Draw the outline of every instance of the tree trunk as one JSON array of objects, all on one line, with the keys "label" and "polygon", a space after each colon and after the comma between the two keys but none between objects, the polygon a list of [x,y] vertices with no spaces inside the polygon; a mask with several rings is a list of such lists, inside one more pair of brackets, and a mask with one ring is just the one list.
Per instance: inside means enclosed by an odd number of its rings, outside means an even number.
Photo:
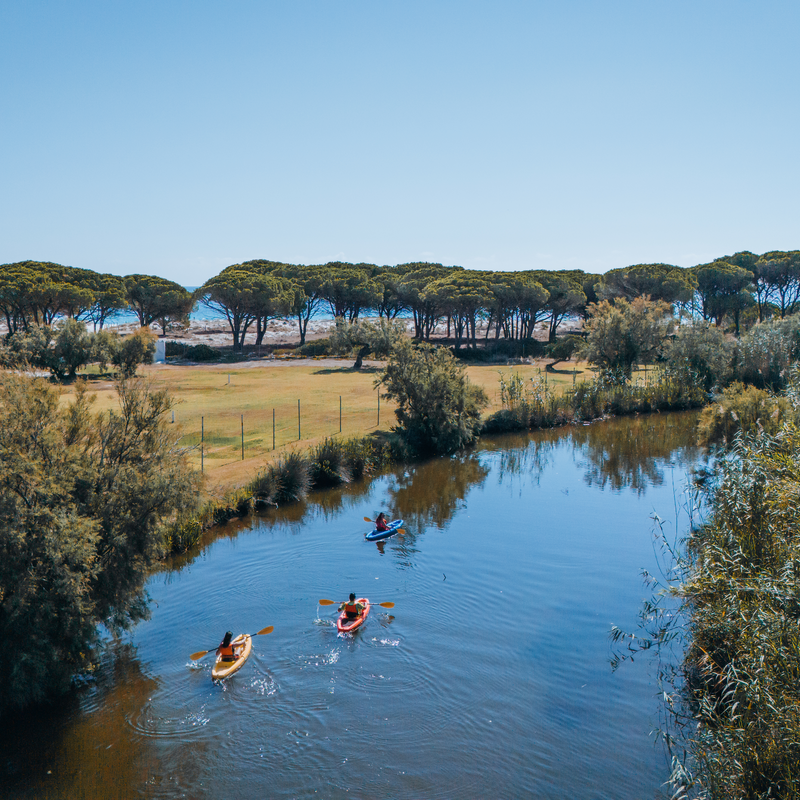
[{"label": "tree trunk", "polygon": [[370,351],[370,345],[363,345],[357,353],[356,360],[353,366],[353,369],[361,369],[362,367],[364,357],[368,355]]}]

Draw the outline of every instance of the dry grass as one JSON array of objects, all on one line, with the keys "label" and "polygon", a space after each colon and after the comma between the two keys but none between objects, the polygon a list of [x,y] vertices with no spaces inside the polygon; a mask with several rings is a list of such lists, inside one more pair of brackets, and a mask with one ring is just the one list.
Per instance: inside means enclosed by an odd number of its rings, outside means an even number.
[{"label": "dry grass", "polygon": [[[200,468],[201,419],[203,430],[203,468],[212,491],[240,486],[252,478],[265,463],[294,448],[308,448],[340,433],[339,398],[342,404],[341,433],[343,437],[362,436],[379,429],[388,430],[394,422],[393,405],[380,400],[380,423],[378,419],[378,398],[374,383],[379,370],[375,366],[356,371],[350,368],[352,361],[319,361],[270,361],[225,365],[155,365],[139,371],[160,388],[167,388],[176,401],[175,420],[183,435],[182,443],[194,449],[190,458],[196,468]],[[524,378],[543,373],[546,360],[532,365],[496,366],[469,366],[466,371],[473,382],[483,387],[490,401],[486,415],[500,409],[499,372],[517,371]],[[97,395],[95,406],[99,411],[116,407],[116,394],[110,381],[92,380],[91,391]],[[555,387],[571,387],[573,383],[572,363],[562,365],[563,371],[548,374],[547,380]],[[577,363],[577,380],[581,380],[587,366]],[[275,446],[273,450],[273,408],[275,413]],[[242,456],[242,417],[244,424],[244,460]],[[300,403],[300,439],[298,435],[298,399]]]}]

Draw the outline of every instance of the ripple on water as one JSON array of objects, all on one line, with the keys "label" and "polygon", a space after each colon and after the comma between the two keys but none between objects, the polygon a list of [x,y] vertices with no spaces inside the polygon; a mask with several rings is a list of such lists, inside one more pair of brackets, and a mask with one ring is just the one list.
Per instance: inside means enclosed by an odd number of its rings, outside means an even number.
[{"label": "ripple on water", "polygon": [[158,713],[154,710],[155,706],[153,703],[147,703],[134,714],[126,716],[126,721],[129,726],[138,733],[149,738],[169,737],[181,738],[198,733],[210,722],[210,718],[205,712],[206,708],[204,704],[196,711],[176,716],[169,716]]}]

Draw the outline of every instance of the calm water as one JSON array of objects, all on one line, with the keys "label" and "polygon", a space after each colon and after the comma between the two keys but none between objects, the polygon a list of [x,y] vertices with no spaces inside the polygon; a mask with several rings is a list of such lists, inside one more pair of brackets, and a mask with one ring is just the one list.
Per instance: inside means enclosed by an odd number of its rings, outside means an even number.
[{"label": "calm water", "polygon": [[[650,514],[674,520],[688,471],[702,456],[690,447],[692,415],[659,415],[489,441],[469,455],[415,466],[226,528],[194,554],[152,578],[153,617],[111,648],[105,667],[58,710],[4,720],[2,750],[4,796],[27,798],[478,798],[655,798],[669,770],[662,750],[650,734],[660,721],[654,664],[642,658],[611,673],[609,625],[632,629],[645,594],[640,569],[657,570]],[[252,632],[274,624],[274,634],[255,638],[251,660],[223,686],[211,682],[211,657],[192,663],[189,653],[215,646],[226,629]],[[376,608],[356,635],[336,635],[333,609],[318,606],[319,598],[339,600],[350,592],[397,604],[391,611]],[[363,518],[383,509],[405,519],[407,535],[378,546],[363,539]]]}]

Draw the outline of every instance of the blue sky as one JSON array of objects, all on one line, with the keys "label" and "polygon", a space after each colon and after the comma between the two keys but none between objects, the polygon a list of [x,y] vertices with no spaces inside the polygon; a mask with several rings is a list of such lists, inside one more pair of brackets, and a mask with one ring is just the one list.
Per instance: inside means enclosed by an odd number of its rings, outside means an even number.
[{"label": "blue sky", "polygon": [[743,249],[799,249],[800,4],[787,2],[510,2],[387,2],[348,0],[89,2],[8,1],[0,5],[0,264],[31,258],[121,274],[146,271],[195,286],[232,263],[258,257],[306,264],[337,260],[391,264],[420,260],[489,269],[575,268],[597,273],[630,264],[660,261],[688,266]]}]

